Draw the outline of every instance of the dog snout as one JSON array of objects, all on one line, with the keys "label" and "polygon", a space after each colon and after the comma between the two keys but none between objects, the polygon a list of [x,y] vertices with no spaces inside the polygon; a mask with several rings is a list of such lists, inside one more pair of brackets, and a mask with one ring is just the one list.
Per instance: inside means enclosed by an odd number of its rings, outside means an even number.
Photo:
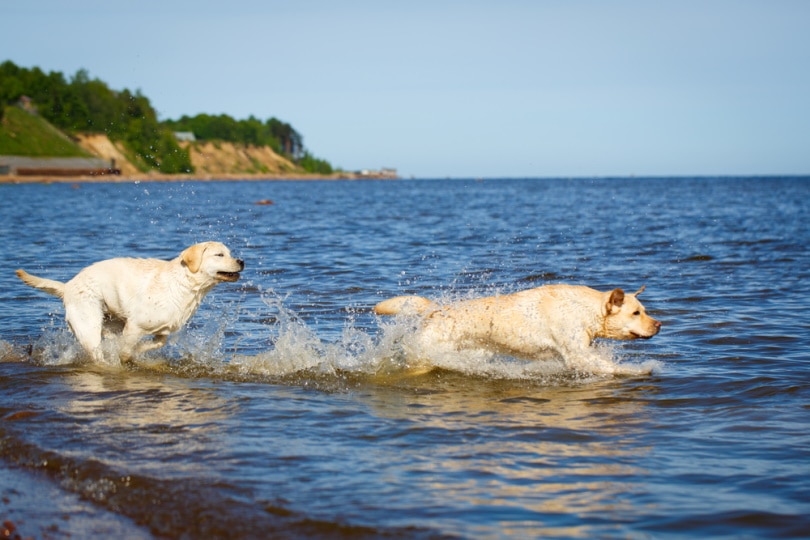
[{"label": "dog snout", "polygon": [[[245,265],[244,261],[241,259],[236,259],[236,261],[240,269],[240,271],[244,269]],[[660,326],[660,323],[659,324]]]}]

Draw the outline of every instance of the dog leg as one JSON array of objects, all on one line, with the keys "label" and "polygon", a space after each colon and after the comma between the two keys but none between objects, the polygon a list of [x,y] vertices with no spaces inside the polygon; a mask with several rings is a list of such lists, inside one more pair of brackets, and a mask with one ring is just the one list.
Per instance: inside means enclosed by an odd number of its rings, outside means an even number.
[{"label": "dog leg", "polygon": [[565,356],[566,365],[572,369],[583,372],[604,375],[611,375],[615,377],[634,377],[647,376],[652,373],[652,368],[647,367],[619,364],[610,359],[601,356],[597,353],[592,351],[569,352]]},{"label": "dog leg", "polygon": [[90,302],[86,303],[66,303],[66,320],[71,330],[87,354],[96,362],[103,362],[104,359],[101,344],[102,338],[103,316],[102,310],[100,304]]},{"label": "dog leg", "polygon": [[131,361],[133,357],[165,346],[169,335],[154,335],[151,340],[141,340],[145,337],[141,329],[135,326],[127,324],[122,333],[119,348],[119,356],[123,363]]},{"label": "dog leg", "polygon": [[136,348],[136,354],[141,354],[149,351],[154,350],[161,348],[165,345],[167,341],[168,335],[156,335],[150,340],[140,341]]},{"label": "dog leg", "polygon": [[119,358],[124,363],[129,362],[136,353],[140,352],[140,341],[144,336],[142,330],[137,326],[127,322],[122,332],[119,342]]},{"label": "dog leg", "polygon": [[601,355],[591,347],[589,340],[583,339],[579,341],[573,341],[558,344],[557,350],[563,357],[567,367],[580,372],[610,375],[614,374],[616,366],[610,359]]}]

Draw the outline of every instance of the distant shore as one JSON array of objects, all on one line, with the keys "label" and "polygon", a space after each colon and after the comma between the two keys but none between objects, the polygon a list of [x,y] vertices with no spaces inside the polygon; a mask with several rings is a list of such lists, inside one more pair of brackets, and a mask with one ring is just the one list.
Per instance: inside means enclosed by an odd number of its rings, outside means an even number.
[{"label": "distant shore", "polygon": [[173,174],[145,173],[144,174],[128,175],[59,176],[51,175],[0,175],[0,184],[36,184],[59,183],[122,183],[145,182],[187,182],[210,181],[286,181],[361,180],[394,180],[399,179],[388,176],[368,175],[353,173],[337,173],[330,175],[306,174],[241,174],[237,173],[225,174]]}]

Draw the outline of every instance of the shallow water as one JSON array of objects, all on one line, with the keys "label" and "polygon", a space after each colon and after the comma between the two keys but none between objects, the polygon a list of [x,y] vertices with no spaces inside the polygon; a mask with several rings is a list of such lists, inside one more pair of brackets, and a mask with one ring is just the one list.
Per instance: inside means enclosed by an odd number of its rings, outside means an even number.
[{"label": "shallow water", "polygon": [[[111,518],[147,535],[171,537],[561,537],[801,537],[810,531],[809,348],[810,268],[809,179],[662,179],[163,183],[0,186],[6,268],[0,275],[0,464],[32,476],[31,489],[60,491],[103,514],[83,514],[76,533],[101,536]],[[651,376],[624,378],[568,371],[557,358],[542,362],[464,354],[434,359],[441,368],[422,375],[409,372],[399,344],[412,323],[374,317],[369,310],[377,301],[400,294],[419,294],[446,301],[561,282],[634,291],[647,284],[641,301],[665,326],[652,341],[596,344],[600,355],[615,363],[653,369]],[[173,258],[187,245],[209,239],[226,242],[248,264],[240,282],[215,287],[191,322],[166,348],[129,366],[87,364],[64,323],[61,302],[18,282],[14,268],[65,281],[90,262],[114,256]]]}]

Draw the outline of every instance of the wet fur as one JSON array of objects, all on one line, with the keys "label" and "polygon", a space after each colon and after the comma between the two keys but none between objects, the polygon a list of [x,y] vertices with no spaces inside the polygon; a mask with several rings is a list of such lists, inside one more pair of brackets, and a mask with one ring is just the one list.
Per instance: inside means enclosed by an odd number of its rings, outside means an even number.
[{"label": "wet fur", "polygon": [[566,285],[549,285],[510,294],[473,299],[442,306],[420,296],[401,296],[381,302],[375,306],[374,313],[381,315],[408,315],[421,317],[416,339],[431,348],[442,347],[453,350],[474,349],[485,350],[527,359],[537,359],[551,351],[557,351],[572,368],[586,369],[589,363],[599,362],[606,371],[613,371],[593,355],[590,347],[596,338],[623,340],[648,339],[659,333],[661,323],[647,315],[644,307],[637,298],[644,288],[633,294],[625,294],[622,289],[602,292],[584,286]]},{"label": "wet fur", "polygon": [[[196,311],[205,295],[218,283],[225,281],[237,281],[244,266],[244,261],[231,257],[228,247],[216,241],[192,245],[171,261],[152,259],[118,258],[101,261],[83,269],[76,276],[66,283],[31,275],[21,269],[16,271],[17,276],[26,284],[62,299],[64,303],[68,325],[86,352],[96,361],[103,361],[102,336],[107,334],[118,335],[119,357],[122,361],[129,361],[135,355],[162,347],[170,334],[181,328]],[[151,341],[141,341],[145,336],[154,336]]]}]

